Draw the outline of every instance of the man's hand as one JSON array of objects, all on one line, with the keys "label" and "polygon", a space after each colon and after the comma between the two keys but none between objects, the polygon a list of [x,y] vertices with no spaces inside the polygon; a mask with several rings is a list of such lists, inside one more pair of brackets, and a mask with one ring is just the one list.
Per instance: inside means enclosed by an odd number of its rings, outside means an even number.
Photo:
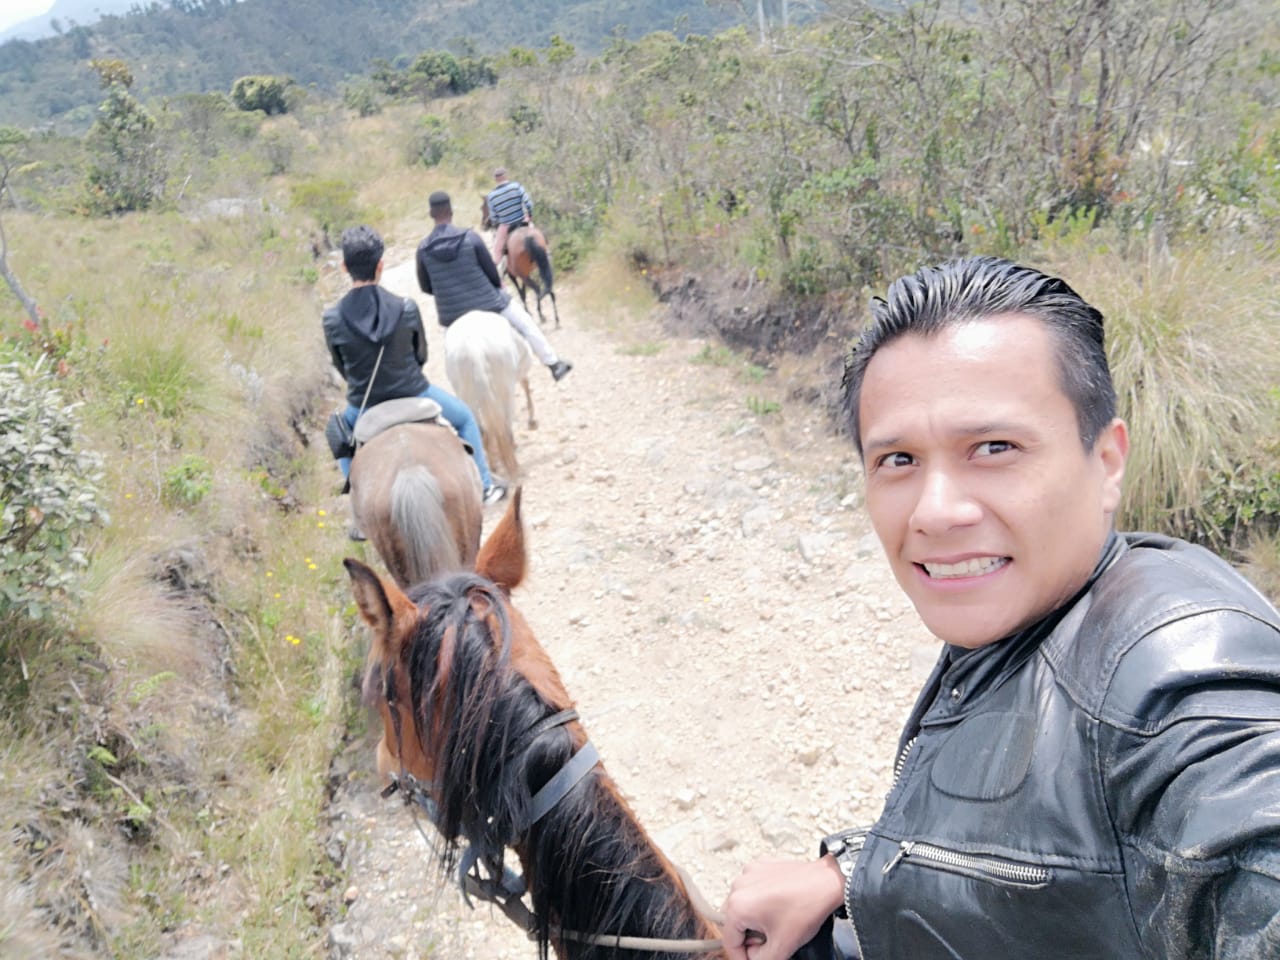
[{"label": "man's hand", "polygon": [[747,865],[733,882],[723,908],[724,920],[722,927],[723,944],[729,960],[785,960],[815,935],[821,925],[843,902],[844,878],[832,855],[816,860],[800,862],[786,861],[764,861]]}]

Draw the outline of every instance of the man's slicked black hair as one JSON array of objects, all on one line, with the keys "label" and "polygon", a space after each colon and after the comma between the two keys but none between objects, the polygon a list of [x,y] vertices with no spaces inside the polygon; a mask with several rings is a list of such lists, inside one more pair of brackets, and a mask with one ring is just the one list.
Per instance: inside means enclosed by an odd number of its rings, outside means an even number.
[{"label": "man's slicked black hair", "polygon": [[1082,442],[1088,451],[1115,415],[1116,397],[1105,352],[1103,315],[1062,280],[1000,258],[984,256],[950,261],[935,267],[926,267],[891,284],[884,299],[875,298],[871,304],[872,322],[862,333],[846,364],[844,379],[844,407],[856,448],[863,453],[859,419],[861,389],[868,364],[879,348],[908,333],[928,337],[950,326],[1006,315],[1026,315],[1044,322],[1056,341],[1061,387],[1074,406]]}]

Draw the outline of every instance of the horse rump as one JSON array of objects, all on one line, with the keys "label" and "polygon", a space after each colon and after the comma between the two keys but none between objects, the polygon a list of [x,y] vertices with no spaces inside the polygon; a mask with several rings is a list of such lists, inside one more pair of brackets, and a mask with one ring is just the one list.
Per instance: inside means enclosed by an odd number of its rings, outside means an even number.
[{"label": "horse rump", "polygon": [[471,310],[449,325],[445,335],[446,372],[455,393],[473,412],[480,428],[487,458],[510,484],[519,478],[519,469],[515,451],[514,429],[516,385],[527,378],[531,362],[529,347],[500,314]]}]

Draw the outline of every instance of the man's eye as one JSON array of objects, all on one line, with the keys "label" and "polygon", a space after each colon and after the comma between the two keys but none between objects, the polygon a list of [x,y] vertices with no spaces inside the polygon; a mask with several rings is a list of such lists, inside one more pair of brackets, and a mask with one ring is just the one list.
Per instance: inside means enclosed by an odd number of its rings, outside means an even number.
[{"label": "man's eye", "polygon": [[895,468],[899,468],[909,466],[914,462],[912,457],[906,453],[898,452],[892,452],[884,455],[878,458],[877,465],[882,467]]},{"label": "man's eye", "polygon": [[1010,442],[997,440],[983,442],[977,445],[974,452],[979,456],[989,456],[1005,452],[1014,449],[1014,445]]}]

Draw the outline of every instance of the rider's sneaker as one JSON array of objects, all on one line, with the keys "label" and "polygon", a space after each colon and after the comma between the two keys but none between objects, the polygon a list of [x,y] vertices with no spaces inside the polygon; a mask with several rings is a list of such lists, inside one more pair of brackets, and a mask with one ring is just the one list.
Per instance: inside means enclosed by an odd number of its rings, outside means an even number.
[{"label": "rider's sneaker", "polygon": [[566,360],[561,359],[552,364],[549,369],[554,380],[558,382],[573,369],[573,364]]},{"label": "rider's sneaker", "polygon": [[485,507],[501,502],[507,495],[508,491],[506,485],[499,483],[494,483],[483,493],[483,504]]},{"label": "rider's sneaker", "polygon": [[354,521],[348,527],[347,532],[349,539],[355,542],[363,542],[367,540],[366,536]]}]

